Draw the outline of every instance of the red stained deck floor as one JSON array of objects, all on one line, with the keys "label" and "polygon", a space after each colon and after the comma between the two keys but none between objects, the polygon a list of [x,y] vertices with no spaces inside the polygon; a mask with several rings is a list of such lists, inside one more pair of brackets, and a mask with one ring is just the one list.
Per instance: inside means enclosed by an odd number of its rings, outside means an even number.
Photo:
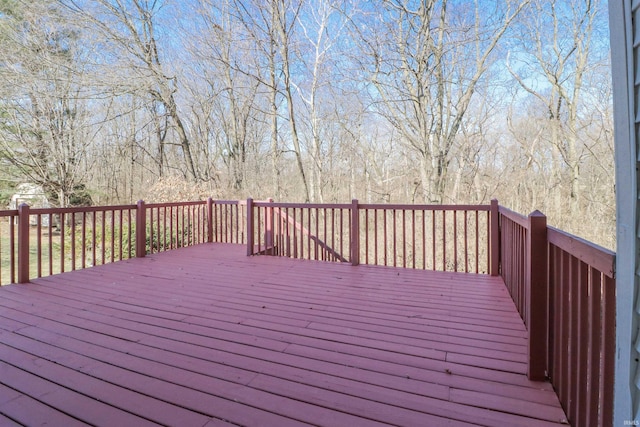
[{"label": "red stained deck floor", "polygon": [[354,426],[392,425],[415,426],[558,426],[565,417],[550,384],[527,381],[525,374],[526,331],[500,278],[283,259],[271,257],[245,257],[243,246],[207,244],[41,279],[29,284],[0,287],[0,425],[206,426],[227,425],[281,426],[299,425]]}]

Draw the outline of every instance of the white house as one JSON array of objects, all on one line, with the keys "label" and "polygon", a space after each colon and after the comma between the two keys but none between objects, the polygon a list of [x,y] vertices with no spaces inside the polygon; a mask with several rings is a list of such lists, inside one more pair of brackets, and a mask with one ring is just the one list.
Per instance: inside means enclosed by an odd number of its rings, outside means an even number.
[{"label": "white house", "polygon": [[638,331],[640,316],[640,304],[638,292],[640,261],[639,251],[640,247],[638,201],[639,158],[640,118],[640,0],[609,0],[614,102],[616,170],[617,227],[616,302],[616,360],[614,394],[614,426],[640,425],[640,372],[638,368],[640,341]]},{"label": "white house", "polygon": [[[21,204],[25,203],[34,208],[49,208],[50,204],[42,187],[38,185],[30,183],[25,183],[17,185],[16,192],[12,197],[10,202],[9,209],[17,209]],[[42,225],[46,227],[49,226],[48,220],[49,218],[46,214],[42,218]],[[32,225],[37,225],[37,219],[33,216],[30,221]]]}]

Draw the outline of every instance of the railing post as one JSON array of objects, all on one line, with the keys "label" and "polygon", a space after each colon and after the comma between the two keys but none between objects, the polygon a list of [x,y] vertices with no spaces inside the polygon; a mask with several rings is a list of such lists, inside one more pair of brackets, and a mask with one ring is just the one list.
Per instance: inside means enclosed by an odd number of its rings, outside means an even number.
[{"label": "railing post", "polygon": [[246,215],[247,219],[246,229],[247,233],[247,256],[253,255],[254,245],[254,221],[253,217],[254,215],[253,202],[253,198],[248,198],[246,206],[247,211]]},{"label": "railing post", "polygon": [[22,203],[18,208],[18,283],[29,283],[29,233],[30,209],[29,205]]},{"label": "railing post", "polygon": [[213,240],[213,200],[210,196],[207,200],[207,242],[212,244]]},{"label": "railing post", "polygon": [[[273,208],[274,207],[270,206],[265,209],[265,248],[266,254],[273,254],[274,252],[273,224]],[[273,203],[273,199],[268,197],[267,202],[269,203]]]},{"label": "railing post", "polygon": [[499,208],[498,201],[492,198],[490,208],[490,245],[491,250],[490,253],[490,276],[498,276],[500,267],[499,227]]},{"label": "railing post", "polygon": [[145,203],[142,199],[137,202],[136,219],[136,257],[141,258],[146,256],[146,208]]},{"label": "railing post", "polygon": [[359,211],[358,202],[357,198],[352,200],[351,215],[350,245],[350,253],[351,263],[354,267],[359,265],[359,258],[360,252],[359,243],[360,239],[359,234]]},{"label": "railing post", "polygon": [[546,216],[537,210],[529,215],[529,230],[527,242],[526,281],[525,281],[528,305],[527,309],[528,341],[528,379],[537,381],[544,380],[546,376],[548,347],[547,337],[548,323],[548,261],[547,228]]}]

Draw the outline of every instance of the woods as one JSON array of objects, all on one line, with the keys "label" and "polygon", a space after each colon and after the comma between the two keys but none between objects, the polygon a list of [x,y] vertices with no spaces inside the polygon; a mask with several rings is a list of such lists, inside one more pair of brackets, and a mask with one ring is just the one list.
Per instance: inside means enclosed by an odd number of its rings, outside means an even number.
[{"label": "woods", "polygon": [[7,201],[17,184],[31,182],[42,186],[59,207],[82,201],[102,204],[188,197],[244,198],[343,203],[355,198],[368,203],[488,203],[492,197],[522,213],[539,209],[549,216],[549,223],[609,247],[614,247],[615,213],[611,89],[606,4],[597,0],[529,1],[378,0],[367,2],[351,0],[196,0],[188,3],[175,0],[0,0],[0,191]]}]

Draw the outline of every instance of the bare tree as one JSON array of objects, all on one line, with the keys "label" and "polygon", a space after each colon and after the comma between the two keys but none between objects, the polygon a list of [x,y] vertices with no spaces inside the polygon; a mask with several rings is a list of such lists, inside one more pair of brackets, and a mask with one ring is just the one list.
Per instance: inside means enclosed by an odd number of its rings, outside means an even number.
[{"label": "bare tree", "polygon": [[499,2],[488,7],[480,2],[450,3],[445,0],[427,0],[416,3],[402,0],[386,1],[379,6],[379,19],[382,27],[372,28],[362,23],[356,25],[370,58],[371,80],[377,90],[372,100],[380,111],[393,125],[419,161],[424,200],[441,204],[445,197],[453,148],[474,94],[494,59],[494,53],[499,42],[527,2]]},{"label": "bare tree", "polygon": [[258,95],[261,81],[253,77],[250,70],[258,69],[255,59],[255,48],[252,43],[247,41],[247,33],[237,16],[233,0],[217,1],[201,0],[188,27],[196,26],[199,31],[191,37],[187,44],[191,53],[191,60],[197,64],[200,76],[193,75],[193,80],[199,81],[196,88],[192,89],[193,99],[198,97],[197,92],[201,92],[205,99],[200,104],[208,110],[208,120],[214,121],[218,126],[211,126],[221,153],[221,156],[231,175],[231,187],[237,191],[243,189],[247,172],[248,152],[253,149],[252,145],[260,144],[261,141],[250,138],[252,129],[263,127],[260,121],[264,120]]},{"label": "bare tree", "polygon": [[515,59],[508,62],[509,70],[517,82],[538,104],[546,117],[540,136],[552,146],[553,179],[563,181],[566,177],[569,183],[569,195],[573,212],[578,205],[581,192],[579,187],[580,169],[584,154],[584,150],[579,142],[580,128],[585,116],[583,107],[584,80],[596,63],[592,62],[593,50],[593,37],[599,13],[599,2],[595,0],[575,0],[561,3],[545,0],[534,0],[531,11],[523,16],[520,41],[521,47]]},{"label": "bare tree", "polygon": [[189,136],[177,104],[175,95],[178,89],[177,76],[169,74],[161,58],[157,37],[157,23],[165,2],[157,0],[98,0],[87,5],[71,0],[60,0],[102,36],[102,45],[111,47],[106,54],[118,59],[109,63],[118,78],[113,81],[116,93],[131,93],[148,95],[157,129],[160,155],[159,163],[161,175],[164,162],[164,148],[169,142],[165,139],[168,130],[161,121],[171,121],[173,130],[176,134],[177,143],[181,148],[188,176],[192,179],[199,179],[200,175],[194,163]]},{"label": "bare tree", "polygon": [[84,187],[88,165],[87,150],[92,141],[92,127],[95,123],[89,113],[88,102],[89,95],[83,86],[87,79],[84,59],[79,44],[81,36],[73,30],[64,16],[54,3],[45,0],[22,4],[15,4],[13,8],[1,11],[0,18],[3,36],[3,47],[0,51],[0,144],[2,159],[14,166],[19,180],[27,179],[42,186],[59,206],[68,206],[75,192]]},{"label": "bare tree", "polygon": [[290,136],[294,151],[297,166],[304,190],[305,200],[310,202],[310,193],[308,180],[303,161],[301,145],[298,130],[296,110],[293,93],[294,89],[292,78],[291,52],[292,38],[295,27],[296,19],[301,7],[301,2],[298,0],[275,0],[270,7],[274,8],[274,16],[275,32],[278,38],[278,45],[280,53],[280,59],[282,63],[281,70],[283,78],[283,91],[287,106],[289,124],[290,126]]},{"label": "bare tree", "polygon": [[[335,99],[333,95],[339,83],[335,79],[336,74],[333,69],[339,61],[331,55],[335,52],[335,45],[341,37],[349,16],[341,11],[341,6],[344,2],[340,0],[314,0],[306,3],[297,17],[302,40],[298,49],[303,71],[298,77],[299,83],[294,83],[298,94],[306,108],[310,142],[310,157],[312,166],[311,183],[311,199],[323,202],[324,198],[323,190],[326,178],[327,158],[327,142],[332,138],[331,131],[331,122],[339,119],[332,114],[331,107]],[[327,90],[331,85],[334,91]]]}]

